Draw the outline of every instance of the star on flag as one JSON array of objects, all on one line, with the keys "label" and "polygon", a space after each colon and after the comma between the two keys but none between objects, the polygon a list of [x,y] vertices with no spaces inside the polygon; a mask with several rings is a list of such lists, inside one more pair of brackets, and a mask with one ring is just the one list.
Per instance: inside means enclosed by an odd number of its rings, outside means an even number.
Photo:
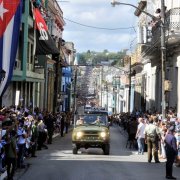
[{"label": "star on flag", "polygon": [[3,21],[3,17],[4,13],[8,12],[8,10],[4,8],[3,4],[3,0],[0,5],[0,17]]},{"label": "star on flag", "polygon": [[20,0],[0,0],[0,38],[1,38],[6,29],[12,18],[13,18],[20,3]]}]

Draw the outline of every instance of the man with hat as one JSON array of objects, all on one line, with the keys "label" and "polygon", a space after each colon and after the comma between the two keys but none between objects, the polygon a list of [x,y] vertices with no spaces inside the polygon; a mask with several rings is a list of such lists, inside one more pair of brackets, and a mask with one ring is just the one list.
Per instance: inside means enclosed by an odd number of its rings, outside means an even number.
[{"label": "man with hat", "polygon": [[165,148],[167,160],[166,163],[166,179],[176,179],[176,178],[172,176],[173,164],[177,155],[177,146],[176,139],[174,135],[175,130],[174,126],[171,126],[168,130],[168,132],[166,136],[165,137]]}]

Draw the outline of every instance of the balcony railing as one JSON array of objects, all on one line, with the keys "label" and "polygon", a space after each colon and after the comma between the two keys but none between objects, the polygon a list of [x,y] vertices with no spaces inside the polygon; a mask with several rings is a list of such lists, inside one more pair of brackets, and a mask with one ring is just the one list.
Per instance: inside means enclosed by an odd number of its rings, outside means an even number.
[{"label": "balcony railing", "polygon": [[169,10],[166,15],[167,24],[167,28],[170,30],[180,30],[180,8],[174,8],[170,10]]},{"label": "balcony railing", "polygon": [[[171,37],[176,34],[177,37],[177,32],[179,32],[179,39],[180,37],[180,8],[174,8],[172,9],[171,9],[166,13],[165,18],[165,26],[164,24],[165,28],[166,38],[167,44],[168,42],[171,34]],[[160,44],[161,30],[160,25],[161,25],[159,21],[158,23],[156,23],[155,27],[152,28],[152,38],[151,43],[152,45],[159,44]],[[174,43],[176,43],[175,40]],[[173,35],[172,33],[173,31]]]},{"label": "balcony railing", "polygon": [[[176,45],[180,40],[180,8],[173,8],[168,11],[165,16],[165,23],[164,25],[165,29],[165,33],[166,41],[167,45]],[[161,41],[161,24],[162,23],[158,22],[152,27],[151,34],[150,32],[147,38],[147,39],[151,40],[149,41],[143,47],[142,52],[143,50],[142,56],[151,56],[157,52],[158,52],[158,49],[160,49]]]}]

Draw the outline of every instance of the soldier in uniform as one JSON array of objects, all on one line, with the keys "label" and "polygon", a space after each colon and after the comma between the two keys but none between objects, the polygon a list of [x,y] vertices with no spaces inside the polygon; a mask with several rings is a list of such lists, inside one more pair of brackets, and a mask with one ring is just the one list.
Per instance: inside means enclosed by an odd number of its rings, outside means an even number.
[{"label": "soldier in uniform", "polygon": [[176,179],[176,178],[172,176],[173,163],[174,163],[176,157],[178,152],[177,149],[176,139],[174,135],[175,129],[172,125],[168,130],[168,133],[165,137],[165,148],[167,160],[166,163],[166,179]]},{"label": "soldier in uniform", "polygon": [[151,163],[152,159],[152,153],[153,151],[153,155],[154,157],[155,163],[160,163],[158,156],[158,142],[160,138],[161,140],[161,136],[158,128],[155,124],[152,123],[154,122],[153,118],[150,118],[149,120],[149,124],[146,126],[145,131],[145,143],[147,143],[148,153],[148,162]]}]

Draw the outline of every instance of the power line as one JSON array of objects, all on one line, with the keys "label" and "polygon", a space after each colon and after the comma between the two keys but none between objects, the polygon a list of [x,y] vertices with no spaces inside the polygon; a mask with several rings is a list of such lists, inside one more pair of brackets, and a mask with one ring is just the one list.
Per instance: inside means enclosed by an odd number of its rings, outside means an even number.
[{"label": "power line", "polygon": [[64,17],[63,18],[68,21],[82,26],[90,28],[99,29],[110,30],[114,31],[115,30],[130,29],[135,29],[135,27],[134,26],[130,27],[124,27],[114,28],[110,28],[100,27],[87,25],[74,21]]}]

